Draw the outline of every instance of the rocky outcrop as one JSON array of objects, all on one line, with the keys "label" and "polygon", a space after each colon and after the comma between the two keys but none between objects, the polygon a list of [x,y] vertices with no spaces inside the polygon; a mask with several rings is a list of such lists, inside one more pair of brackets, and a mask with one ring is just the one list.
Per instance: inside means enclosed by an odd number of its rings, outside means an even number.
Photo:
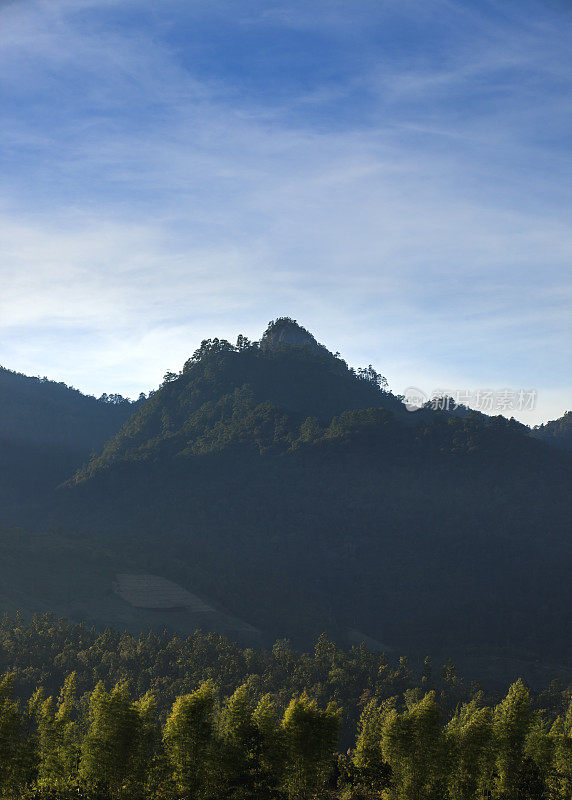
[{"label": "rocky outcrop", "polygon": [[328,352],[324,346],[319,344],[312,334],[294,320],[288,317],[283,317],[269,323],[259,345],[264,349],[271,348],[276,348],[284,346],[307,347],[317,352],[325,353]]}]

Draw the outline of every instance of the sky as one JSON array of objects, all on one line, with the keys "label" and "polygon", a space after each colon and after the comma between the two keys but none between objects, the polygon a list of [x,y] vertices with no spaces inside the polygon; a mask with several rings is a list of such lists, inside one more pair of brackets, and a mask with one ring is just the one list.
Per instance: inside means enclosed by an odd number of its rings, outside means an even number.
[{"label": "sky", "polygon": [[566,0],[276,0],[0,0],[0,365],[22,372],[61,380],[91,394],[113,392],[133,397],[158,385],[167,369],[177,371],[205,337],[259,339],[269,320],[290,315],[354,366],[373,364],[397,394],[415,386],[424,392],[535,392],[532,408],[506,407],[502,411],[532,425],[556,418],[572,407],[572,4]]}]

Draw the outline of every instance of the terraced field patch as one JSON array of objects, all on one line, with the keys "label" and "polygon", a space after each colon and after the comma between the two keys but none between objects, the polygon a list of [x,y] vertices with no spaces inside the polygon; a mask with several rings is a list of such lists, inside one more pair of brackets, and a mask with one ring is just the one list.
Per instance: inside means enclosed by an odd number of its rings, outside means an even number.
[{"label": "terraced field patch", "polygon": [[148,574],[136,574],[122,573],[117,575],[115,590],[127,603],[136,608],[163,610],[174,610],[187,609],[195,613],[216,613],[213,608],[206,604],[197,596],[189,592],[174,582],[162,577]]}]

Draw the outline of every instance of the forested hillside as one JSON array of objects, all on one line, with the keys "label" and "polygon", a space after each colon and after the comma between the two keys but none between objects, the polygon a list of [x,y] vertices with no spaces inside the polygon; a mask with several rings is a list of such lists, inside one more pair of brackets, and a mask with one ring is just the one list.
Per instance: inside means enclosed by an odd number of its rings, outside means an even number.
[{"label": "forested hillside", "polygon": [[[14,494],[25,500],[7,520],[25,524],[4,528],[0,568],[2,605],[11,611],[54,611],[98,625],[114,624],[132,631],[169,627],[184,634],[201,626],[236,638],[244,644],[269,643],[285,635],[304,648],[324,630],[343,644],[366,639],[376,648],[414,654],[472,653],[477,661],[504,647],[518,663],[571,662],[570,580],[570,454],[530,437],[528,429],[515,421],[474,413],[408,412],[374,367],[353,370],[294,321],[284,318],[271,323],[260,342],[205,340],[178,373],[168,373],[161,387],[138,404],[100,402],[60,388],[69,401],[94,410],[88,430],[97,431],[96,418],[121,427],[92,458],[66,472],[53,443],[44,462],[33,451],[14,445],[23,468],[7,470],[4,492],[14,481]],[[184,599],[170,610],[148,596],[136,600],[117,589],[120,574],[145,586],[169,586]],[[35,491],[34,474],[42,475],[42,491]]]},{"label": "forested hillside", "polygon": [[551,445],[568,450],[572,450],[572,411],[568,411],[560,418],[535,427],[532,431],[533,436]]},{"label": "forested hillside", "polygon": [[[164,384],[60,493],[61,513],[67,524],[113,540],[113,547],[138,549],[134,558],[139,570],[163,575],[221,606],[273,638],[287,634],[302,644],[325,629],[344,640],[356,630],[389,647],[443,652],[458,646],[508,646],[565,659],[570,658],[569,584],[566,565],[570,558],[570,456],[531,438],[523,425],[503,418],[466,413],[462,416],[426,410],[412,414],[386,388],[384,380],[372,367],[355,372],[288,319],[273,323],[260,343],[206,340],[178,374],[167,374]],[[279,339],[282,327],[298,336],[297,344]]]},{"label": "forested hillside", "polygon": [[99,399],[86,395],[66,385],[43,378],[29,377],[0,367],[0,505],[0,521],[21,521],[31,504],[40,508],[48,500],[49,494],[112,436],[113,436],[138,405],[117,395],[105,395]]},{"label": "forested hillside", "polygon": [[569,694],[554,685],[534,695],[519,680],[500,696],[486,695],[476,686],[467,687],[450,662],[434,672],[429,658],[417,674],[403,658],[395,664],[361,646],[346,653],[322,635],[311,653],[298,654],[283,640],[270,651],[242,650],[221,637],[196,633],[185,640],[152,634],[137,638],[107,630],[103,634],[44,615],[27,624],[5,618],[0,627],[0,665],[7,671],[0,683],[0,791],[8,797],[101,800],[200,798],[204,800],[304,800],[327,797],[348,800],[469,800],[485,796],[494,800],[568,800],[572,783],[572,707]]},{"label": "forested hillside", "polygon": [[572,409],[570,362],[572,0],[0,0],[0,164],[0,680],[0,800],[572,800]]},{"label": "forested hillside", "polygon": [[51,445],[90,452],[99,448],[114,434],[132,412],[137,405],[119,395],[104,395],[98,399],[83,394],[72,387],[43,378],[31,377],[0,367],[0,439],[4,441],[28,443],[38,446]]}]

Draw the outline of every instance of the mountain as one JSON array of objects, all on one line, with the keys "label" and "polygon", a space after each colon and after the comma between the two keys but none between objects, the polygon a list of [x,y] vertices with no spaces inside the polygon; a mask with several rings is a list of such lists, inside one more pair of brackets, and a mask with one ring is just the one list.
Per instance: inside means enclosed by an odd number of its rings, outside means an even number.
[{"label": "mountain", "polygon": [[572,411],[568,411],[560,418],[535,427],[531,430],[531,435],[538,439],[561,449],[572,450]]},{"label": "mountain", "polygon": [[372,366],[354,371],[293,320],[283,318],[271,323],[259,342],[205,340],[178,374],[168,373],[162,386],[132,412],[118,431],[47,500],[35,505],[34,533],[5,531],[6,557],[18,550],[27,569],[25,579],[7,575],[3,602],[31,609],[36,605],[97,623],[136,628],[167,626],[183,631],[201,625],[228,632],[240,640],[268,642],[281,635],[304,645],[324,629],[343,643],[367,640],[371,646],[414,654],[472,652],[476,659],[500,652],[524,658],[553,658],[572,663],[570,605],[570,455],[531,437],[527,428],[512,420],[472,413],[408,412]]},{"label": "mountain", "polygon": [[2,440],[68,447],[88,452],[100,448],[119,428],[137,405],[119,395],[104,395],[99,399],[85,395],[68,385],[41,378],[28,376],[0,367],[0,436]]},{"label": "mountain", "polygon": [[116,395],[106,396],[98,400],[63,384],[43,378],[31,377],[0,367],[0,473],[2,477],[0,484],[0,506],[4,522],[14,516],[12,509],[16,506],[26,507],[43,499],[74,471],[112,436],[113,436],[138,405]]},{"label": "mountain", "polygon": [[219,339],[205,340],[177,376],[171,372],[158,392],[153,393],[144,405],[78,476],[78,482],[117,462],[154,459],[164,455],[195,454],[218,451],[242,444],[252,446],[260,452],[278,452],[291,447],[302,423],[307,437],[311,426],[327,426],[334,416],[353,410],[382,406],[402,418],[409,416],[399,398],[380,390],[384,379],[371,367],[355,372],[341,359],[331,354],[300,326],[293,333],[293,322],[287,318],[271,324],[258,344],[240,337],[237,347]]}]

